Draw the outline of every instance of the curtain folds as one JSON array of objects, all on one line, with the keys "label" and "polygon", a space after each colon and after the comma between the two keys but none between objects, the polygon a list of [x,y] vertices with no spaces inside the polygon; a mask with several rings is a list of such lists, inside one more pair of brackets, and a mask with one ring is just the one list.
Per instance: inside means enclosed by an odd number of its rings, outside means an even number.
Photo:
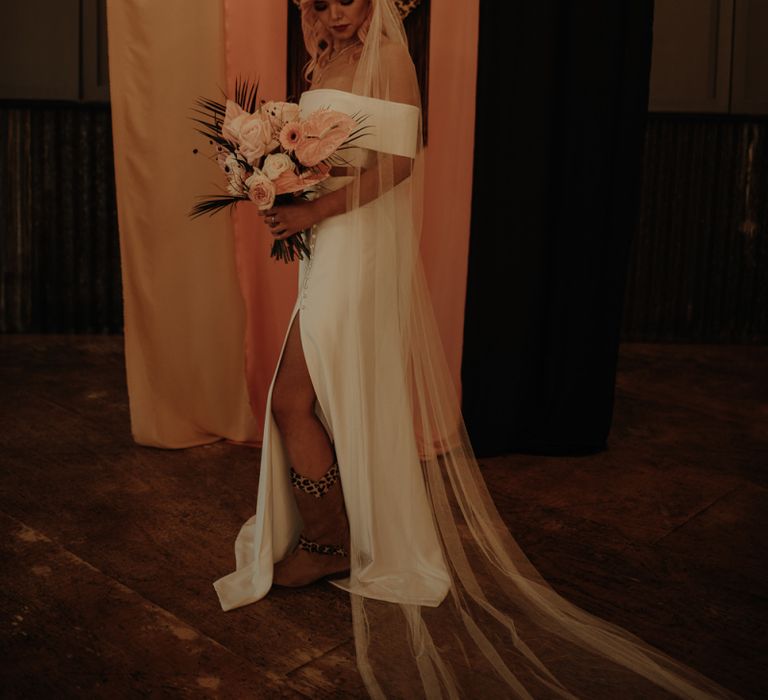
[{"label": "curtain folds", "polygon": [[226,215],[190,220],[187,214],[197,195],[216,192],[217,174],[214,165],[205,160],[200,137],[193,129],[191,106],[199,95],[215,96],[224,85],[223,27],[221,6],[208,0],[164,0],[160,2],[109,0],[107,9],[113,138],[123,288],[125,352],[132,435],[139,444],[177,449],[221,440],[254,441],[258,436],[256,420],[250,410],[243,368],[244,305],[237,283],[231,225]]},{"label": "curtain folds", "polygon": [[[233,216],[233,223],[238,279],[245,306],[245,329],[244,334],[245,372],[251,408],[257,423],[257,442],[261,446],[267,394],[297,292],[298,280],[298,264],[287,264],[275,261],[269,254],[273,240],[268,228],[253,206],[239,204]],[[287,2],[257,3],[240,0],[224,0],[225,48],[226,78],[228,94],[234,94],[235,78],[240,77],[259,82],[259,99],[285,99],[287,62]]]},{"label": "curtain folds", "polygon": [[[199,194],[215,193],[220,185],[217,167],[205,160],[206,149],[188,117],[197,96],[221,96],[221,89],[232,90],[237,76],[259,79],[262,99],[285,99],[288,12],[299,12],[291,3],[254,3],[247,0],[166,0],[162,3],[108,0],[109,58],[124,304],[126,366],[133,438],[140,444],[177,448],[223,439],[261,445],[266,397],[296,294],[298,266],[275,262],[269,255],[272,240],[253,208],[239,205],[234,213],[190,220],[186,214]],[[425,148],[427,176],[423,246],[426,274],[454,382],[460,391],[473,161],[478,0],[471,0],[458,9],[434,2],[431,9],[429,53],[429,145]]]},{"label": "curtain folds", "polygon": [[425,262],[425,271],[437,320],[454,384],[461,398],[462,391],[461,370],[462,361],[473,177],[479,21],[479,0],[465,0],[457,3],[431,2],[429,63],[428,143],[425,147],[425,184],[424,225],[421,245]]},{"label": "curtain folds", "polygon": [[[475,179],[483,184],[474,191],[464,354],[464,416],[477,456],[507,453],[582,454],[605,449],[611,426],[621,319],[631,242],[637,219],[652,45],[653,1],[619,2],[604,0],[577,3],[544,0],[534,3],[483,3],[480,24]],[[499,130],[499,88],[502,83],[512,106],[503,113],[503,131]],[[498,67],[510,67],[501,83]]]}]

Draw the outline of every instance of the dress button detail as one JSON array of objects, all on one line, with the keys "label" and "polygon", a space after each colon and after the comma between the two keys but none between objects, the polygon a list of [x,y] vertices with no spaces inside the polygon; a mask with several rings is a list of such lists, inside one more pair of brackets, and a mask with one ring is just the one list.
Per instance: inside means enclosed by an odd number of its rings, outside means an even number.
[{"label": "dress button detail", "polygon": [[305,301],[308,289],[310,274],[314,257],[316,237],[316,225],[313,225],[309,238],[309,243],[310,255],[308,259],[303,283],[302,288],[300,309],[305,309]]}]

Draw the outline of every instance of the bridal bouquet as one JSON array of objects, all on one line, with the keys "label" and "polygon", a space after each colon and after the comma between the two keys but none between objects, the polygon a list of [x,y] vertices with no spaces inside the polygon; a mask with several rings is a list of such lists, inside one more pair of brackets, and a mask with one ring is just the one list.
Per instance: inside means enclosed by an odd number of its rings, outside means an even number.
[{"label": "bridal bouquet", "polygon": [[[205,98],[198,98],[196,111],[205,115],[205,119],[193,118],[202,127],[196,129],[215,146],[214,158],[226,178],[226,195],[203,195],[190,212],[191,218],[215,212],[244,200],[250,201],[261,210],[289,202],[296,197],[308,198],[310,188],[326,179],[333,165],[346,163],[340,153],[362,134],[364,117],[351,117],[343,113],[325,108],[316,110],[304,119],[300,117],[298,104],[289,102],[263,101],[257,106],[258,85],[252,86],[237,80],[234,100],[227,99],[225,104]],[[311,254],[306,242],[309,229],[273,242],[271,256],[285,261]]]}]

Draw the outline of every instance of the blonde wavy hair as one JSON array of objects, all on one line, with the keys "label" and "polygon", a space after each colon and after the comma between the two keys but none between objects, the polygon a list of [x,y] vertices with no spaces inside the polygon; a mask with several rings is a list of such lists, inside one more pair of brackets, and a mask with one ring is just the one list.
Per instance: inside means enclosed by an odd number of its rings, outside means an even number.
[{"label": "blonde wavy hair", "polygon": [[[311,84],[320,77],[325,67],[329,61],[332,48],[332,37],[323,25],[314,9],[314,0],[300,0],[299,7],[301,14],[301,25],[305,46],[310,58],[305,65],[303,72],[304,78]],[[360,46],[351,52],[350,57],[359,55],[368,32],[373,14],[374,4],[377,0],[368,0],[368,12],[357,32],[357,36],[361,42]]]}]

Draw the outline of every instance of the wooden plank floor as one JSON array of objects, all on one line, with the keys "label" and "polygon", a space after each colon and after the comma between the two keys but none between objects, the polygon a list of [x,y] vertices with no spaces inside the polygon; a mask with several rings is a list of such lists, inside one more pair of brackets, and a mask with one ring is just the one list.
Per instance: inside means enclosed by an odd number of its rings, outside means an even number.
[{"label": "wooden plank floor", "polygon": [[[328,698],[365,696],[355,669],[347,594],[325,583],[300,591],[275,590],[259,603],[223,614],[211,583],[234,566],[232,543],[241,523],[255,512],[258,450],[222,442],[181,451],[139,447],[131,440],[121,336],[1,336],[0,343],[1,428],[0,433],[0,612],[4,698],[132,698],[136,697],[223,698]],[[614,424],[607,451],[592,456],[551,458],[514,455],[481,461],[501,513],[531,560],[560,593],[584,608],[621,625],[748,698],[768,698],[766,662],[766,526],[768,522],[768,406],[768,349],[755,347],[626,344],[621,352]]]}]

